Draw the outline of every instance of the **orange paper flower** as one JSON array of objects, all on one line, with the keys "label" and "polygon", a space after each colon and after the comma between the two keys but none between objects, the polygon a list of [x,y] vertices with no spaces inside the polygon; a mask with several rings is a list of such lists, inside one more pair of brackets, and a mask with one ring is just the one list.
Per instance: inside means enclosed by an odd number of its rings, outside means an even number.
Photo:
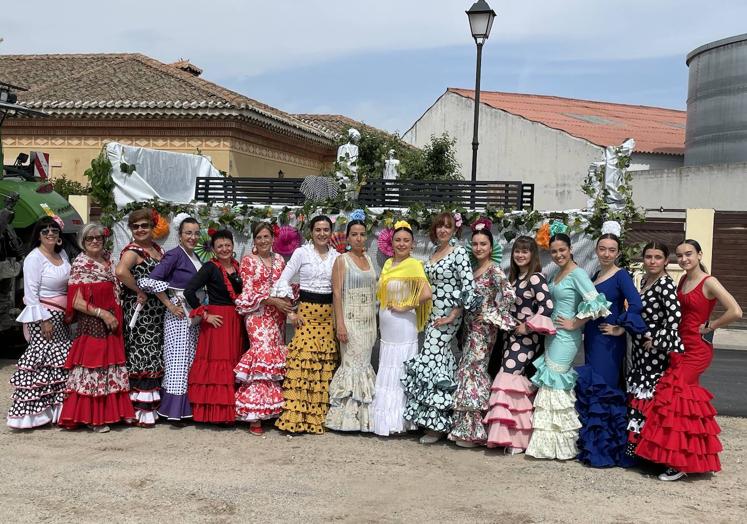
[{"label": "orange paper flower", "polygon": [[550,223],[544,223],[539,229],[536,236],[536,242],[539,247],[543,249],[549,249],[550,231]]},{"label": "orange paper flower", "polygon": [[164,219],[162,215],[158,214],[158,218],[156,223],[152,230],[152,234],[153,238],[157,240],[166,237],[169,233],[169,223]]}]

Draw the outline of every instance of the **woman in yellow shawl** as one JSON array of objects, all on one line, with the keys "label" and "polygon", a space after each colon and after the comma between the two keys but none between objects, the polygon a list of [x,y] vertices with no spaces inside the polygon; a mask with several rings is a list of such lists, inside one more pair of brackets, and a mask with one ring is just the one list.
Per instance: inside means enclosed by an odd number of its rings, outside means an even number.
[{"label": "woman in yellow shawl", "polygon": [[377,297],[380,304],[380,342],[379,363],[375,386],[374,400],[372,404],[373,419],[372,431],[382,436],[403,432],[417,427],[405,421],[403,417],[406,399],[401,379],[404,375],[404,362],[416,355],[418,351],[418,332],[422,330],[430,314],[432,293],[421,261],[410,257],[414,241],[412,229],[406,221],[398,221],[396,225],[392,241],[394,256],[384,264],[378,284]]}]

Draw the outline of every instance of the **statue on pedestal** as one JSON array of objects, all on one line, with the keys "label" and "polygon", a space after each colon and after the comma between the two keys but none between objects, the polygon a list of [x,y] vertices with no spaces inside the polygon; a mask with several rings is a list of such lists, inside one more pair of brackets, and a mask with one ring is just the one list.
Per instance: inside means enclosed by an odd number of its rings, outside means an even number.
[{"label": "statue on pedestal", "polygon": [[337,153],[337,161],[341,168],[336,174],[337,181],[348,199],[357,198],[357,190],[358,180],[357,171],[358,169],[357,164],[359,149],[357,144],[361,136],[359,131],[351,127],[348,131],[348,142],[339,147]]},{"label": "statue on pedestal", "polygon": [[383,173],[383,180],[397,180],[399,175],[398,168],[400,161],[394,157],[395,153],[395,149],[390,149],[388,153],[388,158],[385,162],[385,165]]}]

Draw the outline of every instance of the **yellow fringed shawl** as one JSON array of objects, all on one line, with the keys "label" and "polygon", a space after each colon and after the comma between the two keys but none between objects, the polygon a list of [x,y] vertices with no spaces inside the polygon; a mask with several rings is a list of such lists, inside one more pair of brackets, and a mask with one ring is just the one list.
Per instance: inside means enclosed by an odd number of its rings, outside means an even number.
[{"label": "yellow fringed shawl", "polygon": [[392,307],[415,307],[417,315],[417,331],[422,331],[426,324],[432,308],[432,300],[419,304],[419,298],[424,287],[428,282],[422,263],[416,259],[409,257],[392,268],[392,257],[385,262],[380,276],[377,293],[377,298],[382,308]]}]

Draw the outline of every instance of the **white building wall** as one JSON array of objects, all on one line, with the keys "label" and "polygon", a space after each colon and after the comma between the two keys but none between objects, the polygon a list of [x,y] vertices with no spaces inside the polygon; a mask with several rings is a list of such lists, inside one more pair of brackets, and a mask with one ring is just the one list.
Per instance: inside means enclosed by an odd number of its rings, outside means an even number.
[{"label": "white building wall", "polygon": [[[565,133],[485,105],[480,106],[480,127],[477,176],[479,180],[516,180],[535,184],[535,208],[543,210],[571,209],[585,206],[586,196],[580,191],[590,163],[603,159],[603,148],[584,140],[575,138]],[[403,137],[405,141],[419,147],[426,145],[432,135],[440,135],[445,132],[456,139],[456,158],[460,162],[463,178],[468,180],[471,174],[472,136],[474,104],[472,100],[453,93],[447,92],[437,100]]]},{"label": "white building wall", "polygon": [[647,153],[638,153],[634,152],[632,156],[630,170],[635,171],[653,170],[674,169],[684,166],[684,155],[659,154]]},{"label": "white building wall", "polygon": [[711,208],[722,211],[747,211],[747,163],[734,163],[703,166],[695,166],[664,170],[642,171],[633,173],[633,197],[636,205],[646,208],[684,209],[689,208]]}]

